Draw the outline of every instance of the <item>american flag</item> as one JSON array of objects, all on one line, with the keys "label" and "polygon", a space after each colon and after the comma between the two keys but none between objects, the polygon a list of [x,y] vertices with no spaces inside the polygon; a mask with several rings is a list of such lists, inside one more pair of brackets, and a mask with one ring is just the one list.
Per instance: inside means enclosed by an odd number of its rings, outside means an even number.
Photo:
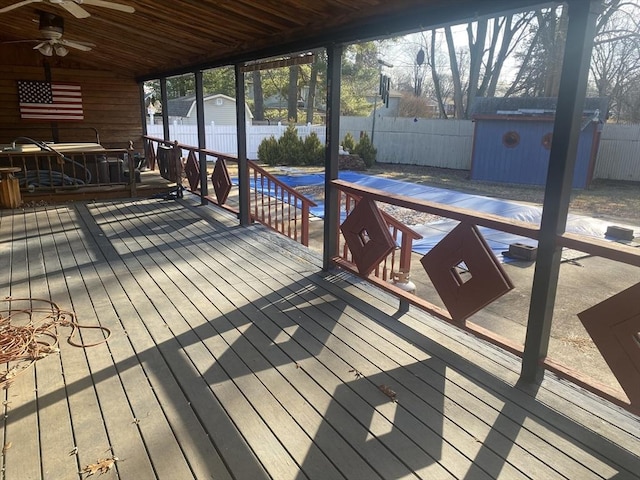
[{"label": "american flag", "polygon": [[79,85],[32,81],[18,81],[20,115],[22,119],[57,121],[80,121],[84,119],[82,104],[81,89]]}]

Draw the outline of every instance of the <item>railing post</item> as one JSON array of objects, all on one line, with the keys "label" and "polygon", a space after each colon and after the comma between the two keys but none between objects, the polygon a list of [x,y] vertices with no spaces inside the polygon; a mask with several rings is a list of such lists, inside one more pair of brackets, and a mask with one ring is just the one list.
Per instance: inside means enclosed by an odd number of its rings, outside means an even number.
[{"label": "railing post", "polygon": [[130,140],[129,145],[127,152],[128,169],[129,175],[129,181],[130,195],[133,199],[137,195],[136,186],[137,188],[136,181],[136,171],[134,165],[134,157],[133,142]]},{"label": "railing post", "polygon": [[[307,247],[309,246],[309,206],[307,202],[303,201],[302,204],[302,215],[301,238],[301,244]],[[294,202],[297,203],[297,199],[294,198]]]}]

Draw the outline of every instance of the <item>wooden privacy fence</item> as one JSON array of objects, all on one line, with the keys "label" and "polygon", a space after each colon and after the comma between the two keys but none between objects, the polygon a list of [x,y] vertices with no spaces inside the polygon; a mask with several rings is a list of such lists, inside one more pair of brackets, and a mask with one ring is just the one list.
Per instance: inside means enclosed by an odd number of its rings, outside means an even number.
[{"label": "wooden privacy fence", "polygon": [[[145,154],[149,160],[149,165],[153,170],[157,163],[163,176],[181,185],[183,180],[187,180],[189,190],[230,211],[238,213],[238,204],[232,192],[237,186],[233,184],[228,165],[237,168],[238,160],[233,156],[176,142],[170,142],[145,135]],[[309,244],[309,210],[315,203],[279,180],[253,161],[248,162],[250,182],[250,213],[252,221],[256,221],[306,246]],[[207,165],[213,164],[212,172],[201,172],[200,155],[205,155]],[[215,196],[209,195],[209,180]],[[202,188],[202,178],[207,180],[206,188]],[[186,158],[182,155],[186,152]]]}]

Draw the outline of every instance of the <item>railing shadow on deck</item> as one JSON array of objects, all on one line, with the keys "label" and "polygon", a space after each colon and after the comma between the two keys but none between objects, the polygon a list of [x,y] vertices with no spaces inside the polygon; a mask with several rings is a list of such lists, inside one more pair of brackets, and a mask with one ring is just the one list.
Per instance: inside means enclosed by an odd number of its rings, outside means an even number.
[{"label": "railing shadow on deck", "polygon": [[[406,307],[413,304],[484,339],[520,356],[524,354],[524,345],[481,326],[448,308],[442,308],[412,293],[406,281],[411,271],[412,241],[421,236],[389,215],[382,213],[385,224],[396,247],[375,264],[373,272],[363,271],[346,241],[344,233],[337,240],[338,249],[333,259],[334,263],[397,295]],[[360,200],[390,204],[416,211],[429,213],[456,220],[471,228],[486,227],[511,234],[537,240],[540,232],[537,225],[470,210],[403,197],[341,181],[337,179],[331,183],[339,191],[341,212],[336,217],[340,223],[351,214]],[[308,246],[309,238],[309,207],[315,205],[252,162],[248,162],[252,177],[251,218]],[[547,355],[541,362],[545,368],[636,413],[640,412],[639,400],[640,390],[633,386],[637,381],[630,369],[620,366],[612,370],[623,390],[596,381]],[[172,164],[179,165],[178,157],[184,149],[189,154],[184,164],[192,191],[196,192],[201,176],[195,152],[216,157],[216,167],[223,166],[212,174],[212,182],[220,205],[224,206],[230,189],[229,177],[225,166],[227,161],[238,162],[234,158],[174,142]],[[572,248],[586,253],[635,266],[640,266],[640,254],[629,246],[617,245],[568,233],[556,237],[558,247]],[[167,150],[159,146],[170,142],[145,136],[148,154],[153,158],[156,151]],[[369,241],[365,220],[362,231],[353,233],[363,245]],[[596,342],[599,346],[615,333],[604,328]],[[515,286],[503,272],[500,280],[507,291]],[[620,346],[636,342],[636,337],[619,340]],[[464,281],[453,267],[451,271],[462,288]],[[627,354],[631,358],[637,363],[637,352]],[[482,308],[492,302],[494,298],[477,307]],[[502,268],[497,264],[492,267],[499,272]],[[467,253],[473,257],[474,249],[470,248]],[[479,232],[480,243],[486,243]],[[229,188],[222,188],[226,181]],[[337,224],[335,232],[342,228]],[[609,356],[604,359],[610,364]],[[159,145],[154,150],[154,142]],[[474,297],[467,292],[466,297]]]},{"label": "railing shadow on deck", "polygon": [[[446,371],[454,371],[463,381],[487,391],[503,404],[492,407],[497,414],[496,420],[484,419],[490,428],[465,477],[472,479],[477,468],[494,477],[502,471],[507,457],[527,419],[542,423],[550,431],[578,447],[586,444],[602,447],[593,453],[601,463],[617,470],[621,467],[602,452],[615,450],[617,459],[634,464],[639,460],[590,429],[576,423],[471,362],[458,353],[434,341],[401,322],[401,318],[381,311],[341,288],[340,279],[328,278],[326,273],[314,273],[298,278],[281,278],[282,286],[272,290],[258,281],[234,300],[234,307],[229,311],[212,315],[218,308],[210,295],[216,289],[214,270],[198,272],[197,302],[192,291],[183,291],[197,317],[176,308],[177,322],[175,337],[114,363],[118,375],[132,368],[152,369],[159,363],[168,366],[194,409],[204,408],[218,420],[231,422],[225,409],[217,400],[216,385],[229,380],[237,389],[241,379],[270,373],[286,383],[293,377],[291,394],[305,396],[307,388],[319,388],[330,397],[329,407],[316,413],[322,417],[320,427],[314,431],[306,431],[314,446],[299,463],[301,479],[306,471],[315,469],[333,440],[349,434],[344,423],[345,413],[351,415],[367,430],[373,415],[386,419],[392,427],[390,432],[377,438],[360,436],[349,441],[367,463],[373,459],[375,441],[391,448],[407,441],[425,459],[436,462],[441,458],[445,400]],[[146,232],[126,229],[115,235],[111,232],[91,247],[98,263],[118,260],[135,280],[137,262],[144,256],[162,272],[162,263],[177,269],[175,262],[163,253],[182,246],[179,256],[185,260],[203,245],[176,229],[165,232],[171,240],[165,245],[158,243],[155,249],[118,253],[113,243],[134,242]],[[365,349],[379,348],[374,344],[355,345],[348,359],[343,353],[327,354],[348,347],[334,330],[355,328],[365,322],[413,343],[431,359],[397,363],[393,368],[379,367],[365,355]],[[53,393],[38,398],[38,408],[44,408],[80,391],[93,388],[114,374],[113,368],[106,368]],[[135,209],[148,235],[165,221],[154,216],[154,212],[164,216],[162,204],[146,204]],[[408,465],[398,451],[395,464],[378,466],[388,479],[401,478],[407,470],[428,467],[428,463]],[[237,463],[260,477],[265,474],[249,447],[233,451]],[[399,393],[398,413],[391,419],[383,406],[390,401],[378,390],[381,383],[393,385]],[[209,368],[198,364],[196,351],[205,351],[216,360]],[[31,415],[35,406],[28,404],[11,410],[11,418]],[[417,422],[432,436],[416,438],[406,432]],[[100,230],[107,226],[94,214],[82,216],[87,221],[96,221]],[[338,322],[348,304],[359,313],[348,313],[348,322]],[[85,238],[90,240],[96,227],[82,224]],[[370,363],[369,373],[358,378],[351,371],[364,370],[363,363]],[[295,416],[290,402],[282,398],[279,406]],[[147,378],[161,378],[168,372],[161,368]],[[339,377],[323,384],[321,372]],[[310,302],[328,296],[334,298],[319,305]],[[207,431],[215,444],[218,440],[215,428]],[[234,443],[241,446],[245,442],[240,431]],[[212,399],[205,406],[201,399],[203,395]],[[214,349],[212,342],[224,346],[224,350]],[[176,288],[180,289],[180,282],[173,278]],[[615,477],[625,478],[624,471]],[[209,252],[212,261],[216,252]],[[572,437],[563,432],[572,430]]]},{"label": "railing shadow on deck", "polygon": [[[518,356],[523,356],[524,345],[476,324],[465,315],[454,315],[452,311],[440,307],[404,288],[403,283],[395,281],[398,273],[408,274],[410,270],[412,240],[419,237],[406,227],[400,230],[387,220],[388,227],[400,252],[393,251],[381,261],[371,273],[362,274],[344,234],[339,239],[339,247],[333,259],[335,264],[398,296],[405,308],[412,304],[447,322],[455,325]],[[333,185],[338,191],[341,199],[339,203],[341,210],[337,221],[342,222],[355,210],[358,203],[363,199],[372,204],[385,204],[456,220],[470,228],[485,227],[519,236],[537,240],[540,232],[539,225],[448,205],[414,199],[408,196],[398,195],[340,180],[333,180]],[[557,245],[634,266],[640,267],[640,252],[635,247],[565,232],[555,238]],[[540,361],[547,369],[571,381],[636,414],[640,413],[640,406],[627,398],[621,391],[602,384],[548,356]],[[468,247],[468,251],[460,244],[456,254],[461,256],[456,261],[463,261],[466,257],[472,259],[473,249]],[[453,270],[457,266],[454,262],[449,271],[443,272],[455,276],[460,288],[464,282]],[[629,369],[625,374],[626,385],[633,383],[628,377],[634,373]],[[618,371],[614,371],[621,385],[625,385]],[[624,389],[630,398],[636,390]],[[368,239],[361,239],[360,244],[364,245]],[[604,338],[607,326],[601,329]],[[626,340],[621,338],[620,349]],[[400,258],[400,262],[395,261],[397,254]],[[392,282],[388,280],[390,269]],[[490,298],[483,306],[492,302]],[[629,361],[634,354],[629,353]]]},{"label": "railing shadow on deck", "polygon": [[[486,437],[476,440],[482,444],[462,478],[471,480],[481,474],[496,478],[505,467],[505,459],[516,445],[516,440],[528,419],[540,422],[556,435],[580,448],[585,444],[601,445],[601,452],[616,450],[618,456],[631,464],[638,461],[631,454],[614,446],[599,434],[578,424],[527,395],[515,393],[518,389],[499,380],[491,373],[476,366],[457,353],[421,336],[417,344],[429,347],[428,354],[435,358],[348,380],[350,370],[362,368],[364,357],[354,364],[344,363],[341,372],[331,374],[344,378],[334,391],[318,385],[317,370],[309,366],[326,346],[333,326],[325,324],[320,328],[309,323],[312,319],[291,321],[288,317],[281,325],[255,318],[256,308],[248,303],[223,316],[210,317],[205,324],[115,364],[118,376],[129,369],[142,367],[149,378],[166,376],[166,370],[147,371],[162,358],[167,364],[192,407],[202,419],[203,411],[216,426],[210,425],[207,433],[218,450],[222,450],[216,432],[234,430],[233,420],[216,396],[216,385],[230,381],[236,389],[238,380],[250,374],[262,378],[261,372],[280,375],[285,383],[291,381],[291,371],[306,380],[294,379],[292,393],[301,396],[308,394],[302,387],[313,383],[332,399],[326,410],[317,412],[322,418],[319,429],[305,432],[314,443],[299,466],[301,479],[311,472],[317,473],[319,458],[331,460],[330,445],[345,436],[362,457],[348,460],[358,467],[373,462],[375,472],[386,479],[404,478],[411,469],[420,470],[442,459],[443,442],[448,442],[444,430],[446,370],[453,370],[465,379],[500,399],[495,408],[495,420],[485,419],[490,429]],[[112,368],[98,371],[51,394],[38,397],[38,408],[44,408],[85,389],[91,389],[114,374]],[[235,440],[225,437],[225,443],[234,444],[233,462],[225,455],[224,462],[241,464],[244,472],[251,472],[253,479],[264,476],[260,461],[246,444],[241,431]],[[238,339],[227,342],[227,349],[217,356],[212,367],[203,370],[193,363],[193,348],[212,350],[208,344],[214,337],[224,337],[229,332]],[[399,445],[408,453],[406,458],[399,452],[397,462],[375,465],[377,448],[398,448]],[[381,384],[391,385],[400,394],[397,410],[393,417],[388,417],[389,399],[378,390]],[[375,435],[360,434],[356,427],[368,427],[375,417],[390,424],[389,432]],[[284,298],[296,301],[288,287],[264,296],[264,305],[281,305]],[[34,406],[26,404],[11,410],[12,420],[32,414]],[[622,467],[605,456],[592,452],[602,464],[618,471]],[[280,396],[279,401],[287,412],[295,418],[295,406]],[[416,341],[416,332],[399,325],[405,334]],[[630,478],[623,470],[611,478]],[[384,326],[392,317],[380,313]],[[294,325],[298,330],[291,336],[286,329]],[[314,275],[309,280],[314,284],[322,280]],[[310,343],[318,347],[309,349],[300,345]],[[570,429],[575,436],[569,437],[563,432]],[[422,431],[419,438],[412,435],[416,430]],[[237,319],[231,325],[226,317]],[[202,396],[211,398],[205,405]],[[264,402],[263,397],[249,401]],[[184,376],[185,372],[193,372],[193,376]],[[418,458],[418,464],[408,454]],[[478,412],[464,412],[474,416]]]}]

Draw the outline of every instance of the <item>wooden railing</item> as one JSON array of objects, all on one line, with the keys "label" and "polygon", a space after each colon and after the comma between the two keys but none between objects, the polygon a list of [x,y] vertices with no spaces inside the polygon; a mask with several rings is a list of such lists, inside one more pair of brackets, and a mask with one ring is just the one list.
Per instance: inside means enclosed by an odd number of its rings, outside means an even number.
[{"label": "wooden railing", "polygon": [[[474,211],[426,201],[419,200],[334,179],[332,184],[340,193],[342,199],[341,206],[341,220],[353,209],[354,199],[363,199],[396,206],[460,221],[466,224],[485,227],[537,240],[540,233],[538,225]],[[457,320],[446,310],[404,288],[399,288],[394,278],[389,281],[383,268],[366,275],[367,280],[395,294],[405,301],[429,312],[440,318],[472,333],[517,355],[522,356],[524,349],[523,345],[474,323],[468,319]],[[569,233],[557,234],[555,241],[557,246],[573,249],[592,255],[634,266],[640,266],[640,248]],[[551,357],[547,357],[541,361],[546,368],[632,411],[640,412],[639,404],[630,404],[621,396],[619,391],[589,378]],[[358,269],[352,258],[342,236],[339,245],[340,250],[332,260],[338,265],[359,275]],[[399,257],[410,258],[410,246],[401,245]],[[411,268],[406,261],[398,267]],[[391,257],[391,271],[395,268]]]},{"label": "wooden railing", "polygon": [[[411,291],[410,275],[413,240],[422,238],[422,236],[382,210],[382,216],[397,247],[379,263],[372,272],[371,275],[385,282],[391,282],[397,287],[405,291]],[[337,219],[340,224],[355,208],[361,197],[339,189],[339,195],[340,214]],[[356,269],[352,254],[344,239],[341,235],[338,242],[338,255],[334,260],[352,271]]]},{"label": "wooden railing", "polygon": [[258,165],[254,161],[249,161],[249,166],[252,188],[251,214],[253,219],[307,246],[309,245],[309,215],[310,207],[317,206],[314,202],[299,193],[294,189],[285,184]]},{"label": "wooden railing", "polygon": [[105,149],[83,151],[79,149],[72,152],[65,152],[61,153],[49,150],[26,152],[12,152],[8,151],[0,153],[0,166],[16,167],[21,169],[14,176],[19,179],[21,190],[26,192],[61,191],[76,190],[81,187],[93,187],[123,185],[135,184],[135,179],[127,174],[132,168],[129,162],[131,155],[127,155],[127,150]]},{"label": "wooden railing", "polygon": [[[264,225],[307,246],[309,245],[309,210],[315,203],[279,180],[253,161],[248,161],[250,184],[250,211],[251,219]],[[158,147],[172,149],[174,159],[182,159],[180,177],[171,180],[182,184],[182,171],[186,173],[189,191],[202,196],[202,188],[200,188],[200,177],[199,154],[206,154],[207,162],[217,164],[219,161],[226,172],[227,164],[237,167],[238,161],[236,157],[209,150],[152,137],[145,136],[145,154],[150,168],[158,167]],[[213,195],[206,194],[207,200],[237,214],[239,210],[235,194],[218,198],[218,193]],[[206,176],[210,181],[207,187],[213,187],[215,183],[224,182],[224,176],[218,177],[215,171],[211,176],[208,171]],[[171,172],[167,171],[167,178],[172,177]],[[233,185],[231,193],[238,187]],[[168,165],[174,165],[171,160]]]},{"label": "wooden railing", "polygon": [[[339,192],[338,233],[359,203],[364,201],[368,208],[360,210],[368,212],[374,209],[378,230],[389,234],[382,254],[374,256],[375,260],[364,273],[359,270],[358,262],[349,246],[361,249],[360,257],[369,241],[379,242],[374,238],[376,227],[365,220],[354,221],[350,235],[357,243],[347,243],[345,235],[338,235],[336,252],[332,259],[335,264],[358,275],[401,298],[401,308],[412,304],[479,337],[520,356],[524,354],[524,345],[477,324],[469,319],[476,310],[462,314],[451,309],[443,308],[413,292],[411,277],[412,243],[421,236],[383,211],[381,203],[455,220],[479,237],[478,243],[488,250],[487,255],[493,256],[476,227],[486,227],[503,232],[537,240],[541,234],[538,225],[466,209],[416,199],[366,187],[335,179],[331,184]],[[251,184],[250,209],[252,219],[308,245],[308,223],[309,207],[314,204],[254,163],[249,161]],[[620,244],[563,232],[555,237],[556,246],[570,248],[592,255],[634,266],[640,266],[640,249]],[[548,369],[632,411],[640,411],[637,401],[629,403],[618,390],[594,381],[551,357],[546,357],[540,361]],[[175,152],[188,151],[186,164],[195,162],[195,153],[203,153],[221,164],[238,162],[236,158],[209,151],[174,143]],[[457,264],[446,266],[441,273],[453,279],[459,288],[465,283],[456,272]],[[514,287],[500,265],[488,268],[501,272],[506,292]],[[169,145],[169,142],[147,137],[149,155],[154,159],[153,143]],[[478,309],[483,308],[498,297],[490,297]],[[192,191],[198,192],[192,176]],[[223,202],[219,202],[220,206],[230,208]],[[460,260],[454,253],[454,262]]]}]

